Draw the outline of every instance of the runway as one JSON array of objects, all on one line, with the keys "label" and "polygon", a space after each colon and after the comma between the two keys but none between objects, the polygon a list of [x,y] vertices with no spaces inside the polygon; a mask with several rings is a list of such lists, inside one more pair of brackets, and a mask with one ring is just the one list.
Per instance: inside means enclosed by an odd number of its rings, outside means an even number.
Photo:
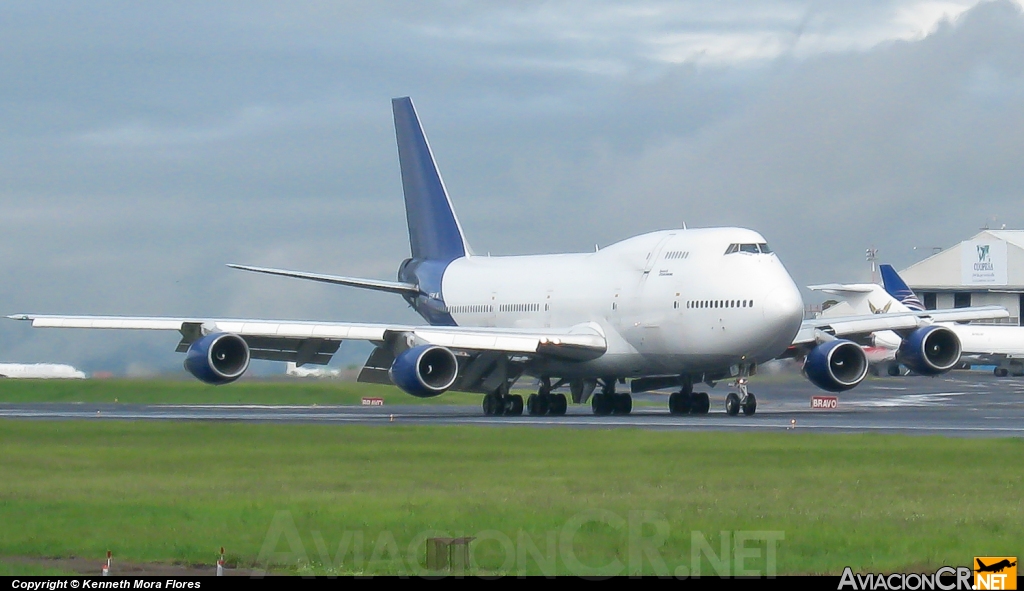
[{"label": "runway", "polygon": [[849,392],[839,394],[838,408],[830,410],[811,410],[811,395],[828,395],[802,379],[770,376],[761,383],[753,377],[750,388],[759,401],[756,415],[728,417],[724,411],[724,398],[731,390],[723,384],[708,390],[713,405],[710,414],[702,416],[672,416],[668,412],[666,394],[638,394],[632,414],[622,416],[594,416],[589,405],[571,405],[563,417],[484,417],[479,406],[428,405],[354,406],[227,405],[148,405],[77,403],[0,404],[0,418],[47,420],[139,420],[228,421],[312,424],[524,426],[590,428],[634,428],[663,430],[774,431],[845,433],[904,433],[972,437],[1024,437],[1024,378],[998,378],[978,372],[958,372],[937,378],[910,376],[869,380]]}]

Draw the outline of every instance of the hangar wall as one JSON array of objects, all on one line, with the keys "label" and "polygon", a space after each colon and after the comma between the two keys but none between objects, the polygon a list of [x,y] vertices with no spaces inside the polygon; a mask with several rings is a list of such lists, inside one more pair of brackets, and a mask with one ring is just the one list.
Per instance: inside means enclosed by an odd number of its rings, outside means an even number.
[{"label": "hangar wall", "polygon": [[988,305],[1004,306],[1009,312],[1010,317],[985,323],[1022,325],[1022,301],[1024,297],[1024,230],[984,230],[977,235],[950,248],[935,254],[901,271],[900,275],[915,292],[927,309],[939,309]]}]

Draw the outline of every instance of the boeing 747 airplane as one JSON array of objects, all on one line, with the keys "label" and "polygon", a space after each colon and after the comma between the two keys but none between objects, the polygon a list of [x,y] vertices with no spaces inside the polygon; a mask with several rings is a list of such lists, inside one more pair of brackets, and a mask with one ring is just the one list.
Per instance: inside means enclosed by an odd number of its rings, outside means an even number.
[{"label": "boeing 747 airplane", "polygon": [[[646,233],[589,253],[498,257],[473,255],[464,235],[410,98],[392,100],[412,257],[400,263],[396,280],[367,279],[230,264],[248,271],[393,293],[402,296],[429,324],[411,325],[200,318],[69,316],[17,314],[10,318],[31,321],[35,327],[172,330],[180,333],[186,369],[203,382],[222,385],[240,378],[253,358],[326,365],[344,339],[368,340],[376,345],[359,376],[359,381],[392,383],[413,396],[434,397],[450,389],[483,393],[483,411],[491,415],[547,414],[564,415],[569,401],[557,389],[568,387],[573,403],[590,402],[595,414],[630,413],[633,393],[670,388],[669,409],[673,414],[709,412],[709,395],[694,392],[694,385],[736,378],[737,391],[727,395],[725,410],[729,415],[756,413],[756,398],[746,387],[758,364],[784,356],[804,356],[807,376],[822,388],[838,392],[856,386],[868,372],[862,348],[843,338],[888,329],[901,331],[921,350],[916,360],[924,371],[943,372],[959,360],[960,346],[950,331],[933,325],[936,312],[865,315],[804,321],[801,295],[784,266],[759,232],[738,228],[678,229]],[[509,389],[522,375],[538,378],[539,390],[525,401]],[[1000,308],[951,313],[950,320],[1006,316]],[[628,380],[630,393],[616,392]]]}]

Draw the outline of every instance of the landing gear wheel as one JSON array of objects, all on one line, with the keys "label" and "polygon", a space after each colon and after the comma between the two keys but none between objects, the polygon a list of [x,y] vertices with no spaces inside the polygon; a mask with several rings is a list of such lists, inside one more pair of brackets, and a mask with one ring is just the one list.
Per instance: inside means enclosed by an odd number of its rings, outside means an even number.
[{"label": "landing gear wheel", "polygon": [[1008,369],[1001,367],[996,367],[994,370],[994,375],[998,377],[1005,377],[1009,374]]},{"label": "landing gear wheel", "polygon": [[748,392],[747,396],[742,402],[740,406],[742,411],[745,416],[751,416],[755,414],[757,405],[755,396],[751,393]]},{"label": "landing gear wheel", "polygon": [[690,411],[693,414],[707,414],[710,409],[710,402],[709,395],[706,393],[703,392],[694,394]]},{"label": "landing gear wheel", "polygon": [[630,414],[632,407],[632,400],[630,394],[614,394],[611,399],[612,401],[612,414],[623,415]]},{"label": "landing gear wheel", "polygon": [[890,364],[887,369],[887,373],[889,376],[896,377],[901,374],[899,365],[895,364]]},{"label": "landing gear wheel", "polygon": [[504,414],[504,405],[499,396],[492,394],[488,394],[484,397],[482,405],[485,416],[499,416]]},{"label": "landing gear wheel", "polygon": [[677,415],[687,414],[690,412],[693,405],[693,396],[691,393],[681,392],[670,394],[669,405],[670,414]]},{"label": "landing gear wheel", "polygon": [[527,399],[527,406],[528,414],[532,416],[542,416],[548,413],[549,409],[550,395],[542,394],[531,394]]},{"label": "landing gear wheel", "polygon": [[602,416],[609,415],[613,410],[612,395],[601,393],[595,394],[591,397],[592,410],[595,415]]},{"label": "landing gear wheel", "polygon": [[735,393],[730,393],[726,398],[726,411],[727,415],[731,416],[735,416],[739,414],[740,408],[740,400],[739,396]]},{"label": "landing gear wheel", "polygon": [[566,414],[567,406],[567,400],[564,394],[555,394],[550,396],[548,407],[549,414],[553,416],[563,416]]},{"label": "landing gear wheel", "polygon": [[504,415],[511,416],[522,416],[524,404],[522,396],[518,395],[506,396],[505,411]]}]

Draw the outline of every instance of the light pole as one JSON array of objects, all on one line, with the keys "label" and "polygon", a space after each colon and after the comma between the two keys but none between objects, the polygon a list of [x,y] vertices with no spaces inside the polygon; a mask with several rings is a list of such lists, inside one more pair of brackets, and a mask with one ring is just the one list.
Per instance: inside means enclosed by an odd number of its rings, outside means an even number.
[{"label": "light pole", "polygon": [[870,262],[871,270],[871,282],[877,284],[881,282],[877,275],[877,268],[876,263],[877,259],[878,249],[874,247],[866,249],[866,261]]}]

